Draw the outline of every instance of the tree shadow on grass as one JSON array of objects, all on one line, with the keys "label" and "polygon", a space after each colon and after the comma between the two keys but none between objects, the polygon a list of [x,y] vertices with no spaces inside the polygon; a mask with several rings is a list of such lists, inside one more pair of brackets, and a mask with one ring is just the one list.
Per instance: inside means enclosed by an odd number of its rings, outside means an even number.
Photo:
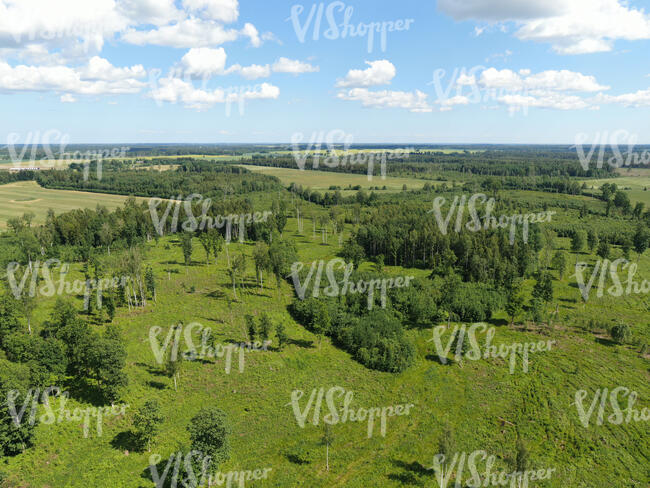
[{"label": "tree shadow on grass", "polygon": [[107,403],[100,389],[95,384],[89,384],[85,379],[73,378],[67,382],[65,389],[69,392],[70,397],[85,403],[88,403],[96,407],[103,406]]},{"label": "tree shadow on grass", "polygon": [[110,441],[112,447],[117,450],[124,451],[128,450],[130,452],[138,450],[135,437],[131,431],[127,430],[119,433]]},{"label": "tree shadow on grass", "polygon": [[446,363],[445,363],[439,355],[435,354],[426,354],[425,359],[432,361],[444,366],[449,366],[453,364],[453,361],[447,358]]},{"label": "tree shadow on grass", "polygon": [[138,362],[134,365],[141,367],[146,370],[149,374],[156,376],[166,376],[166,373],[161,369],[163,365],[157,366],[152,366],[152,365],[140,362]]},{"label": "tree shadow on grass", "polygon": [[610,339],[602,337],[596,337],[595,340],[597,343],[608,346],[615,346],[620,345],[620,344]]},{"label": "tree shadow on grass", "polygon": [[167,385],[161,382],[155,381],[148,381],[147,384],[149,387],[154,388],[159,390],[163,390],[167,388]]},{"label": "tree shadow on grass", "polygon": [[287,344],[291,344],[300,347],[310,349],[316,348],[312,340],[295,339],[287,339]]},{"label": "tree shadow on grass", "polygon": [[401,486],[411,485],[414,486],[424,486],[424,483],[420,482],[420,480],[412,473],[392,473],[387,475],[388,479],[399,482]]},{"label": "tree shadow on grass", "polygon": [[416,474],[421,475],[434,476],[434,471],[425,467],[420,463],[416,461],[409,463],[399,460],[394,459],[390,461],[396,466]]}]

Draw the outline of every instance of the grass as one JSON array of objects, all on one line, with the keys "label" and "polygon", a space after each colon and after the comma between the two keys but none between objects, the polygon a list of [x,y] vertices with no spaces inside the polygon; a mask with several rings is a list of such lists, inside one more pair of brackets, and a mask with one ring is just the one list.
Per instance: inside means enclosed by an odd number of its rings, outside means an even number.
[{"label": "grass", "polygon": [[650,169],[644,168],[631,168],[627,169],[621,169],[617,170],[621,177],[610,179],[601,179],[587,180],[586,183],[589,187],[593,186],[598,189],[603,183],[615,183],[619,189],[625,190],[628,194],[632,202],[642,202],[646,204],[646,208],[650,208]]},{"label": "grass", "polygon": [[[388,176],[384,179],[379,176],[375,176],[369,181],[367,175],[313,170],[304,170],[296,169],[246,165],[245,168],[257,172],[278,177],[286,186],[292,183],[300,184],[304,187],[309,187],[313,190],[328,191],[331,186],[339,186],[343,191],[348,185],[355,186],[360,185],[362,188],[367,190],[373,187],[379,186],[380,188],[387,187],[387,191],[394,192],[401,191],[405,184],[409,190],[422,188],[427,181],[419,179],[413,178],[392,177]],[[429,181],[430,185],[435,183]]]},{"label": "grass", "polygon": [[[500,359],[468,361],[462,365],[442,365],[432,359],[431,330],[410,330],[418,351],[418,363],[400,375],[369,371],[325,338],[319,348],[317,338],[294,321],[286,311],[294,292],[285,281],[278,291],[275,280],[267,275],[263,290],[254,281],[251,243],[230,244],[230,256],[242,252],[249,258],[244,291],[229,310],[227,299],[232,293],[226,271],[226,255],[222,251],[217,264],[206,265],[204,252],[196,240],[192,266],[184,267],[176,236],[149,242],[147,262],[152,265],[158,280],[158,300],[143,310],[120,309],[114,321],[122,328],[128,351],[127,368],[130,384],[123,400],[132,406],[125,418],[109,420],[102,437],[83,439],[77,423],[37,427],[36,446],[6,463],[10,486],[39,487],[115,486],[137,488],[154,486],[147,468],[152,452],[166,457],[188,442],[186,426],[199,409],[212,404],[225,410],[232,425],[232,458],[221,466],[220,471],[273,468],[268,480],[250,482],[252,487],[364,487],[437,486],[430,468],[444,426],[453,428],[457,451],[485,450],[497,457],[496,469],[510,469],[518,436],[526,442],[535,468],[556,468],[556,474],[538,487],[597,487],[626,488],[647,486],[650,448],[647,423],[581,427],[573,404],[575,391],[626,386],[639,392],[638,409],[650,406],[648,362],[631,346],[617,346],[582,328],[585,319],[608,317],[630,322],[638,337],[650,338],[647,296],[593,298],[584,306],[570,277],[554,282],[560,314],[554,326],[531,331],[506,327],[504,315],[495,316],[496,344],[553,339],[558,345],[550,352],[531,355],[530,373],[509,375],[507,363]],[[212,328],[221,342],[244,340],[244,314],[268,312],[274,321],[284,320],[292,342],[283,350],[247,354],[244,373],[225,374],[222,360],[184,364],[178,392],[155,364],[148,338],[150,326],[159,325],[165,333],[173,323],[197,321]],[[389,418],[386,437],[366,438],[364,423],[346,423],[333,426],[335,440],[330,449],[330,471],[325,471],[325,448],[319,444],[323,425],[299,428],[289,405],[292,390],[300,389],[308,396],[312,389],[338,385],[354,392],[353,408],[414,403],[411,416]],[[151,397],[161,401],[165,421],[150,453],[132,452],[126,442],[133,411]],[[290,219],[284,233],[296,241],[301,261],[333,258],[340,251],[334,239],[324,245],[311,237],[311,222],[305,221],[305,235],[298,234],[295,219]],[[313,452],[308,465],[292,462],[287,452],[303,441]],[[53,305],[53,297],[40,301],[34,323],[42,323]],[[649,252],[640,261],[640,270],[650,269]],[[387,273],[412,273],[400,268],[386,267]],[[79,264],[69,279],[82,278]],[[561,248],[569,248],[567,239],[558,239]],[[580,259],[592,261],[596,258],[582,254]],[[412,274],[425,275],[426,271],[413,269]],[[532,280],[524,284],[530,291]]]},{"label": "grass", "polygon": [[35,181],[26,181],[0,185],[0,228],[6,228],[6,222],[10,218],[22,216],[25,212],[33,212],[35,216],[34,223],[43,223],[50,208],[57,214],[79,208],[94,208],[98,205],[103,205],[111,209],[115,208],[123,204],[127,197],[124,196],[64,190],[54,190],[42,188]]}]

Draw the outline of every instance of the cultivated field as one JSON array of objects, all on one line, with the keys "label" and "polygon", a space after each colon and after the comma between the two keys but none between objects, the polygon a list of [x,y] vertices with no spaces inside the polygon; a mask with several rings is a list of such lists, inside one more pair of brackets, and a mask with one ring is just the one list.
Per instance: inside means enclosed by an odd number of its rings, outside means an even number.
[{"label": "cultivated field", "polygon": [[126,200],[126,196],[64,190],[53,190],[43,188],[33,181],[26,181],[0,185],[0,228],[6,228],[6,223],[9,218],[20,216],[27,212],[33,212],[35,216],[34,223],[43,223],[50,207],[56,214],[80,208],[94,208],[98,205],[103,205],[111,209],[118,207]]}]

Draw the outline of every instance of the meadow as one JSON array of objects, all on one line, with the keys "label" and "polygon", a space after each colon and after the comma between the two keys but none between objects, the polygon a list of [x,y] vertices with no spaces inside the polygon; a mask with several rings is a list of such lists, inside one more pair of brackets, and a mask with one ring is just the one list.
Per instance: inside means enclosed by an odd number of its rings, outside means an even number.
[{"label": "meadow", "polygon": [[9,218],[18,217],[27,212],[33,212],[35,216],[34,223],[43,223],[50,207],[56,214],[80,208],[94,208],[98,205],[103,205],[111,209],[115,208],[123,204],[127,197],[118,195],[103,194],[62,190],[52,190],[43,188],[33,181],[23,181],[4,185],[0,185],[0,229],[6,228],[6,223]]},{"label": "meadow", "polygon": [[[456,450],[470,452],[481,448],[497,457],[497,470],[512,470],[514,446],[519,438],[526,441],[534,468],[555,468],[552,478],[534,486],[594,488],[607,479],[610,488],[647,487],[647,465],[650,448],[647,423],[580,425],[574,402],[575,391],[623,385],[640,392],[639,408],[650,406],[648,358],[639,355],[636,347],[612,344],[604,330],[588,330],[588,319],[607,317],[632,323],[637,336],[650,338],[647,322],[648,301],[644,296],[594,298],[583,304],[577,288],[568,275],[555,284],[559,313],[550,327],[510,326],[503,312],[489,322],[496,327],[496,345],[554,339],[556,346],[549,352],[530,355],[530,372],[509,374],[507,360],[493,359],[443,365],[435,357],[430,328],[409,330],[417,348],[417,364],[399,375],[368,370],[324,337],[322,341],[293,320],[287,309],[294,291],[288,283],[267,277],[263,289],[256,283],[251,260],[253,244],[229,244],[228,255],[246,254],[248,265],[239,300],[233,300],[224,250],[215,264],[206,264],[206,254],[195,239],[192,265],[185,267],[176,235],[147,243],[147,264],[152,265],[158,282],[156,302],[137,310],[120,309],[114,322],[121,326],[127,346],[129,387],[122,399],[131,406],[125,417],[107,419],[102,437],[83,438],[79,424],[39,425],[34,447],[6,462],[9,486],[60,487],[115,486],[133,488],[153,487],[148,465],[151,454],[160,454],[163,459],[188,443],[187,424],[201,407],[217,406],[225,411],[233,428],[231,459],[220,466],[220,471],[273,468],[268,479],[249,483],[245,486],[274,487],[300,486],[353,488],[436,485],[431,465],[444,429],[453,429]],[[284,350],[246,353],[245,370],[225,373],[223,359],[185,362],[177,389],[155,360],[149,341],[149,327],[161,326],[164,334],[173,323],[197,321],[212,328],[221,343],[245,341],[244,314],[268,312],[273,320],[285,322],[290,340]],[[302,390],[308,396],[313,388],[340,386],[355,393],[352,408],[414,404],[411,415],[389,418],[385,439],[377,430],[370,440],[366,435],[366,423],[352,422],[334,425],[328,471],[325,466],[322,422],[299,428],[290,405],[292,390]],[[152,397],[160,401],[165,420],[150,452],[135,452],[129,444],[132,412]],[[325,244],[312,236],[310,222],[305,222],[305,232],[298,233],[296,219],[290,218],[283,234],[295,240],[302,262],[335,257],[341,250],[334,238]],[[34,323],[46,320],[55,298],[40,299]],[[386,266],[386,274],[426,276],[426,271]],[[582,252],[569,258],[593,261],[596,257]],[[650,269],[650,255],[641,257],[640,269]],[[82,279],[81,264],[67,279]],[[559,248],[569,250],[569,239],[559,239]],[[307,456],[307,461],[294,459],[296,450]],[[533,283],[530,279],[522,285],[529,290]]]},{"label": "meadow", "polygon": [[650,169],[642,168],[629,168],[627,169],[621,169],[617,170],[619,177],[614,179],[602,179],[586,180],[585,182],[589,187],[593,186],[598,189],[603,183],[615,183],[619,188],[624,190],[629,195],[631,202],[645,202],[646,208],[650,208]]},{"label": "meadow", "polygon": [[382,188],[386,185],[386,191],[391,192],[402,191],[404,185],[411,190],[422,188],[427,181],[422,179],[385,176],[385,179],[380,176],[373,176],[370,181],[366,175],[313,170],[306,170],[245,165],[246,169],[260,173],[278,177],[285,186],[295,183],[305,187],[309,187],[313,190],[328,191],[331,186],[339,186],[343,191],[349,186],[354,187],[358,185],[365,190],[376,187]]}]

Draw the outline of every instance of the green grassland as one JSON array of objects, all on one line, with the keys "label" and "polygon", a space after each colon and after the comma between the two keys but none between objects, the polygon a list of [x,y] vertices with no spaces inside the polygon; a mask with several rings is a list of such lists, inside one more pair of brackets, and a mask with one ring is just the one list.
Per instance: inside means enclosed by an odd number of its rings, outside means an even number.
[{"label": "green grassland", "polygon": [[306,170],[246,165],[245,168],[257,172],[277,177],[286,185],[293,183],[301,185],[304,187],[309,187],[313,190],[328,191],[331,186],[338,186],[344,189],[349,185],[354,186],[359,185],[366,190],[377,186],[382,188],[386,185],[387,191],[393,192],[401,191],[405,184],[409,190],[422,188],[427,181],[422,179],[412,178],[392,177],[388,176],[384,179],[380,176],[374,176],[369,181],[367,175],[313,170]]},{"label": "green grassland", "polygon": [[602,179],[586,180],[586,184],[590,187],[598,188],[605,183],[615,183],[619,189],[625,190],[628,194],[632,202],[642,202],[646,204],[646,208],[650,207],[650,169],[642,168],[631,168],[629,169],[618,169],[620,177],[612,179]]},{"label": "green grassland", "polygon": [[6,228],[6,221],[10,218],[20,216],[27,212],[33,212],[35,216],[34,223],[43,223],[50,208],[57,214],[79,208],[94,208],[98,205],[103,205],[111,209],[115,208],[123,204],[127,197],[118,195],[103,194],[62,190],[52,190],[43,188],[33,181],[26,181],[0,185],[0,228]]},{"label": "green grassland", "polygon": [[[549,352],[531,355],[530,372],[510,375],[505,360],[492,359],[445,365],[435,361],[430,329],[408,331],[417,344],[418,363],[399,375],[368,370],[324,337],[321,344],[315,336],[293,321],[286,308],[294,293],[289,284],[266,277],[263,290],[255,283],[250,243],[229,245],[229,255],[242,252],[248,256],[245,290],[230,308],[226,299],[232,295],[223,251],[217,265],[205,263],[205,254],[196,239],[192,266],[185,267],[176,236],[149,242],[147,263],[152,265],[158,281],[158,299],[143,310],[119,309],[115,322],[121,326],[128,347],[127,372],[130,384],[122,400],[132,406],[125,417],[108,419],[102,437],[83,438],[79,424],[39,425],[34,447],[5,463],[10,487],[79,487],[102,486],[137,488],[154,486],[147,468],[150,454],[159,453],[164,459],[188,441],[187,424],[203,406],[217,406],[226,412],[233,428],[231,459],[219,467],[221,471],[272,468],[269,479],[246,484],[252,487],[365,487],[437,486],[431,466],[443,428],[450,427],[455,434],[457,450],[470,452],[481,449],[497,456],[497,469],[511,470],[517,437],[526,441],[534,468],[556,468],[552,479],[529,486],[564,488],[647,488],[649,480],[650,439],[648,422],[582,427],[573,404],[576,390],[587,390],[591,396],[598,388],[624,386],[640,392],[636,408],[650,407],[650,372],[647,357],[642,357],[635,346],[617,346],[605,338],[605,330],[585,331],[589,318],[623,320],[631,324],[637,337],[649,341],[648,296],[594,298],[584,304],[570,277],[554,282],[559,313],[551,327],[508,327],[504,312],[494,318],[496,344],[553,340],[558,344]],[[223,359],[185,363],[177,390],[156,364],[149,342],[149,328],[157,324],[165,333],[173,323],[197,321],[212,328],[221,342],[244,340],[244,314],[265,312],[286,323],[291,342],[283,351],[253,352],[246,355],[245,371],[225,374]],[[304,390],[307,397],[313,388],[338,386],[354,392],[353,408],[414,403],[411,415],[389,418],[386,437],[366,438],[366,423],[337,424],[333,428],[335,439],[330,449],[329,472],[325,468],[325,447],[320,444],[322,425],[299,428],[289,404],[292,390]],[[151,452],[132,452],[127,441],[133,411],[153,397],[162,403],[165,420]],[[296,241],[301,261],[333,258],[341,250],[333,238],[326,244],[312,238],[310,221],[305,222],[305,235],[298,234],[295,219],[290,219],[284,233]],[[287,453],[300,442],[313,452],[308,464],[293,463]],[[43,323],[50,311],[55,298],[40,299],[34,322]],[[386,267],[386,273],[425,276],[427,271]],[[638,266],[649,280],[650,253],[643,255]],[[79,265],[68,279],[83,278]],[[570,258],[593,261],[596,257],[584,254]],[[568,239],[559,239],[561,248],[569,249]],[[326,173],[322,177],[354,176]]]}]

